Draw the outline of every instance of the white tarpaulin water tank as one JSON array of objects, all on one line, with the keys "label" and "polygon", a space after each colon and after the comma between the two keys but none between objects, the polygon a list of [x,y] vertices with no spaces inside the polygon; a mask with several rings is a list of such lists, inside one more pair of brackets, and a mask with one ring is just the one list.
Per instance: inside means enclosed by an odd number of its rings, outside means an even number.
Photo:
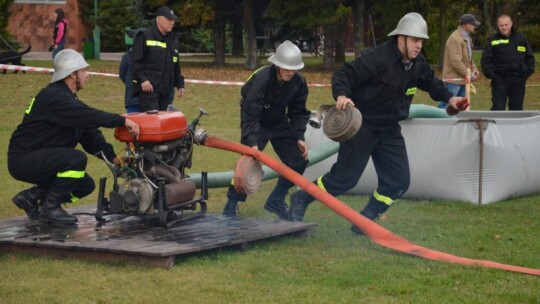
[{"label": "white tarpaulin water tank", "polygon": [[[455,118],[414,118],[400,122],[408,151],[411,173],[411,185],[403,198],[460,200],[478,204],[485,204],[525,195],[540,193],[540,111],[493,112],[489,111],[470,111],[461,113]],[[347,193],[352,194],[371,195],[376,188],[377,182],[374,166],[370,160],[358,184]],[[338,156],[334,155],[327,159],[306,169],[304,176],[313,180],[329,171]],[[310,150],[330,141],[320,129],[315,129],[308,126],[306,142]]]}]

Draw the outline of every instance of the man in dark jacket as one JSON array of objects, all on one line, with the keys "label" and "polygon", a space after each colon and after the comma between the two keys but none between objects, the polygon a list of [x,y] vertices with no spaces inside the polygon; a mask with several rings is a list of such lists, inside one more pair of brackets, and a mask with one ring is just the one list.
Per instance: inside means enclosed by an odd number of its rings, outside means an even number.
[{"label": "man in dark jacket", "polygon": [[[270,140],[274,150],[282,162],[300,174],[304,173],[307,163],[307,147],[304,141],[304,134],[311,113],[305,108],[308,92],[306,80],[298,71],[304,67],[300,50],[291,41],[285,41],[277,48],[276,53],[267,60],[272,64],[260,69],[253,73],[241,90],[241,143],[262,151]],[[280,176],[264,207],[268,211],[276,214],[282,219],[289,220],[288,206],[284,201],[288,191],[294,184]],[[245,201],[246,195],[238,193],[232,185],[227,192],[228,200],[222,214],[229,216],[235,216],[237,207],[239,201]]]},{"label": "man in dark jacket", "polygon": [[140,106],[139,99],[138,95],[134,93],[133,87],[132,76],[132,70],[131,63],[132,51],[130,47],[126,52],[121,58],[121,62],[119,68],[119,76],[121,80],[125,86],[125,94],[124,98],[126,111],[127,113],[140,112]]},{"label": "man in dark jacket", "polygon": [[119,162],[111,145],[107,143],[99,127],[112,128],[125,125],[132,135],[137,136],[140,128],[136,123],[117,114],[107,113],[90,107],[77,98],[77,92],[85,87],[89,75],[86,70],[88,65],[80,54],[71,49],[64,49],[54,59],[54,73],[50,84],[39,92],[26,109],[22,121],[12,135],[8,151],[8,170],[15,179],[37,185],[15,195],[12,199],[13,203],[25,211],[29,219],[39,219],[43,221],[70,224],[77,222],[77,217],[69,214],[61,208],[61,203],[74,202],[91,193],[95,187],[93,179],[86,173],[87,157],[85,153],[74,148],[79,144],[88,153],[95,155],[101,152],[110,160]]},{"label": "man in dark jacket", "polygon": [[528,41],[522,33],[513,30],[513,23],[509,15],[501,15],[498,19],[497,24],[498,32],[489,37],[482,55],[481,61],[481,65],[483,72],[486,77],[491,79],[492,95],[492,106],[491,110],[497,110],[504,111],[508,101],[508,106],[509,110],[523,110],[523,102],[525,94],[525,87],[527,78],[534,73],[535,65],[535,61],[534,54]]},{"label": "man in dark jacket", "polygon": [[185,92],[184,85],[184,78],[181,74],[179,61],[178,42],[177,36],[172,30],[174,23],[178,18],[169,7],[163,6],[158,9],[156,13],[156,22],[149,28],[135,35],[134,43],[132,49],[132,56],[133,78],[135,93],[139,95],[140,109],[143,112],[151,110],[167,110],[169,103],[171,91],[176,87],[178,97],[183,96]]},{"label": "man in dark jacket", "polygon": [[[410,185],[410,174],[406,148],[399,121],[407,118],[412,100],[418,88],[428,92],[433,100],[441,100],[448,103],[447,112],[452,115],[466,108],[469,102],[461,97],[454,97],[445,87],[442,81],[435,77],[434,72],[421,52],[424,39],[429,39],[427,25],[422,16],[416,13],[408,13],[399,22],[395,30],[390,33],[392,39],[374,48],[367,49],[362,56],[347,64],[333,74],[332,81],[332,90],[338,110],[344,110],[348,105],[357,107],[361,111],[363,120],[361,128],[353,138],[340,143],[337,161],[328,172],[313,182],[335,197],[356,186],[371,156],[378,176],[378,187],[374,192],[367,205],[360,213],[369,219],[373,220],[386,211],[390,205],[403,195]],[[307,208],[314,198],[302,189],[291,195],[291,219],[297,221],[302,221]],[[353,225],[353,232],[362,234],[360,230]]]}]

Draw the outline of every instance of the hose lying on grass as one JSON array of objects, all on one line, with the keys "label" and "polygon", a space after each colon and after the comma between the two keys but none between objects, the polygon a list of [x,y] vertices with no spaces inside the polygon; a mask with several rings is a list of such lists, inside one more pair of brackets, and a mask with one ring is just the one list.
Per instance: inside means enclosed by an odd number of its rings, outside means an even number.
[{"label": "hose lying on grass", "polygon": [[210,136],[204,136],[199,139],[199,144],[210,147],[235,152],[245,155],[251,156],[269,167],[301,188],[338,214],[359,228],[376,243],[382,246],[402,252],[428,259],[466,265],[480,266],[505,270],[515,272],[540,276],[540,269],[528,268],[498,263],[493,261],[469,259],[433,250],[414,244],[398,235],[395,234],[374,222],[364,217],[354,210],[333,196],[324,191],[318,187],[309,180],[299,174],[263,152],[241,144]]}]

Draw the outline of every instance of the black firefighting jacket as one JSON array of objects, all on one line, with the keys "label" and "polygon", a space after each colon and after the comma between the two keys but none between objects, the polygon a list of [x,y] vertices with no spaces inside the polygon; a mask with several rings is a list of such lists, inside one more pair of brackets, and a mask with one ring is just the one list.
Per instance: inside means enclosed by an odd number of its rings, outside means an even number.
[{"label": "black firefighting jacket", "polygon": [[125,118],[121,115],[104,112],[90,107],[78,99],[76,95],[72,93],[63,80],[50,84],[39,92],[32,100],[26,110],[22,121],[13,133],[9,145],[8,153],[10,157],[44,148],[74,148],[80,143],[85,151],[93,155],[102,150],[110,161],[115,158],[115,154],[112,146],[107,143],[102,133],[98,128],[103,127],[111,128],[125,125]]},{"label": "black firefighting jacket", "polygon": [[151,27],[136,34],[132,48],[132,59],[134,88],[135,92],[140,92],[141,88],[140,84],[148,79],[152,85],[155,92],[159,92],[163,94],[168,94],[173,87],[180,88],[184,88],[184,78],[181,74],[179,61],[178,42],[177,35],[173,32],[163,36],[154,23]]},{"label": "black firefighting jacket", "polygon": [[518,79],[525,79],[534,73],[535,66],[535,61],[534,54],[527,39],[522,33],[516,32],[512,32],[509,37],[504,36],[498,32],[489,37],[481,58],[481,67],[486,77],[491,79],[496,78],[517,80]]},{"label": "black firefighting jacket", "polygon": [[424,56],[420,54],[413,60],[410,68],[407,72],[402,60],[403,56],[397,46],[396,40],[392,39],[376,47],[366,49],[360,57],[345,65],[332,75],[332,92],[335,99],[342,95],[351,99],[362,113],[363,123],[382,127],[387,126],[391,127],[397,125],[399,121],[407,118],[412,100],[418,88],[428,92],[432,99],[448,102],[452,95],[444,86],[443,82],[437,78]]},{"label": "black firefighting jacket", "polygon": [[268,65],[258,70],[252,74],[241,90],[242,97],[240,102],[241,108],[241,143],[248,146],[257,146],[257,139],[267,140],[274,137],[292,137],[298,140],[304,140],[304,133],[311,113],[306,108],[306,102],[308,94],[308,88],[305,78],[298,72],[287,82],[278,82],[276,66],[272,65]]}]

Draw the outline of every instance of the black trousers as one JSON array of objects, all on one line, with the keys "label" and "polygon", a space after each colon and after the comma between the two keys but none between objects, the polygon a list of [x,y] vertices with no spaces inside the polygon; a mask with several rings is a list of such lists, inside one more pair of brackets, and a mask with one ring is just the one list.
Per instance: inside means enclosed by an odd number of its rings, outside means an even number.
[{"label": "black trousers", "polygon": [[[302,175],[307,165],[308,161],[304,159],[300,150],[297,145],[297,139],[290,137],[277,137],[269,140],[270,141],[277,155],[282,162],[293,170]],[[286,196],[286,193],[294,184],[280,175],[274,189]],[[247,197],[246,195],[239,193],[235,190],[234,186],[230,186],[226,197],[240,201],[245,201]],[[263,151],[267,144],[268,140],[259,140],[258,145],[259,150]]]},{"label": "black trousers", "polygon": [[491,83],[492,99],[492,111],[502,111],[506,110],[507,100],[508,102],[508,110],[514,111],[523,110],[523,102],[525,94],[525,88],[526,80],[522,79],[493,79]]},{"label": "black trousers", "polygon": [[334,196],[340,195],[355,187],[364,171],[371,156],[378,178],[377,195],[371,197],[388,205],[404,194],[410,185],[410,170],[405,143],[399,125],[389,129],[379,129],[370,127],[364,124],[356,135],[351,139],[340,144],[337,160],[328,172],[315,182],[319,186]]},{"label": "black trousers", "polygon": [[170,101],[171,96],[169,92],[164,94],[156,91],[152,92],[142,92],[142,90],[139,94],[140,110],[142,112],[146,112],[152,110],[166,111]]},{"label": "black trousers", "polygon": [[65,202],[73,202],[90,194],[95,188],[95,184],[93,180],[85,171],[87,164],[87,156],[85,152],[69,148],[44,148],[42,149],[18,155],[10,155],[8,158],[8,169],[11,175],[17,180],[33,184],[63,197]]}]

